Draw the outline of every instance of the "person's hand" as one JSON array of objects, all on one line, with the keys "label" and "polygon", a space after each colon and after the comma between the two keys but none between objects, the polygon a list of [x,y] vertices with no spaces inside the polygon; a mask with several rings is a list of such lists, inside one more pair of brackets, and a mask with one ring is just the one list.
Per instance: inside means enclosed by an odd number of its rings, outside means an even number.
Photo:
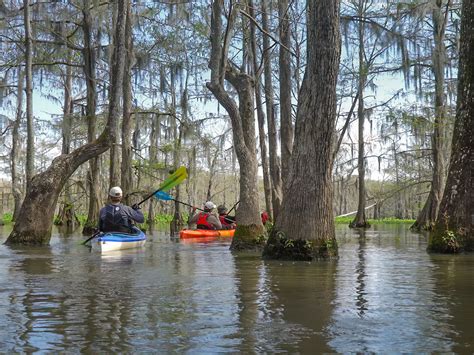
[{"label": "person's hand", "polygon": [[193,206],[192,209],[193,214],[197,209],[197,207]]},{"label": "person's hand", "polygon": [[140,208],[140,206],[136,203],[132,205],[131,208],[135,210],[139,210]]}]

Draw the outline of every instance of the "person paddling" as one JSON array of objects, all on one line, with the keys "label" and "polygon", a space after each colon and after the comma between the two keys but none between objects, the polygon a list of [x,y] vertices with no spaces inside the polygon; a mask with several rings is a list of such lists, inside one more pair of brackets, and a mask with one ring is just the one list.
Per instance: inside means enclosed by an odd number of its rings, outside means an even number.
[{"label": "person paddling", "polygon": [[236,229],[235,216],[229,216],[228,213],[228,209],[224,206],[226,205],[218,205],[217,210],[219,215],[219,219],[222,225],[223,229]]},{"label": "person paddling", "polygon": [[120,187],[116,186],[111,188],[109,192],[110,203],[109,203],[100,210],[99,217],[99,231],[104,232],[114,232],[131,233],[132,229],[133,223],[144,223],[144,216],[137,204],[136,204],[131,207],[124,205],[121,202],[123,194]]},{"label": "person paddling", "polygon": [[204,205],[204,211],[194,214],[196,210],[198,208],[194,207],[192,212],[194,215],[188,220],[188,225],[196,224],[198,229],[214,230],[218,230],[222,229],[222,225],[218,217],[211,212],[217,207],[212,201],[207,201]]}]

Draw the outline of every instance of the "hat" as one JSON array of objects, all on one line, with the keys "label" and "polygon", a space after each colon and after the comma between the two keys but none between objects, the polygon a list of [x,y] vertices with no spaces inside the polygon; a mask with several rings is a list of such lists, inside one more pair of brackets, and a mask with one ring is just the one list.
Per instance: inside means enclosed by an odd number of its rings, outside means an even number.
[{"label": "hat", "polygon": [[205,209],[211,210],[215,208],[216,208],[216,206],[213,202],[209,201],[207,201],[204,205]]},{"label": "hat", "polygon": [[223,205],[219,205],[217,208],[218,212],[220,213],[224,213],[228,210],[227,207],[226,207]]},{"label": "hat", "polygon": [[122,189],[120,187],[116,186],[117,187],[112,187],[109,192],[109,196],[114,197],[121,197],[122,195]]}]

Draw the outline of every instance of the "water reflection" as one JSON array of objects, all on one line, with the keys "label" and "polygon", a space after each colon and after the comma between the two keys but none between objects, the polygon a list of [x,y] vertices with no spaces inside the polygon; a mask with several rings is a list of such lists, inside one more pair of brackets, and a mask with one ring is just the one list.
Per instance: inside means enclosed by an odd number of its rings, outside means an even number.
[{"label": "water reflection", "polygon": [[470,306],[474,288],[474,255],[440,256],[426,254],[426,238],[399,227],[378,227],[365,231],[355,231],[338,227],[339,261],[313,263],[264,261],[256,254],[232,254],[229,250],[229,240],[185,243],[158,232],[152,235],[144,249],[128,250],[101,255],[79,245],[83,237],[78,235],[65,236],[54,234],[49,248],[13,248],[0,245],[0,349],[5,352],[166,353],[172,352],[207,353],[236,352],[248,353],[405,352],[472,352],[474,337],[471,325],[474,314]]}]

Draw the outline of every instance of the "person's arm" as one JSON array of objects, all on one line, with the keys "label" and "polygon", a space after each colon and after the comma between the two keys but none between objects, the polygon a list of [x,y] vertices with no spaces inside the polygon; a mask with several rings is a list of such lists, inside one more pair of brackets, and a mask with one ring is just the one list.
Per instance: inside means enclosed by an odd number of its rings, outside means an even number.
[{"label": "person's arm", "polygon": [[210,214],[207,219],[208,223],[214,226],[216,230],[217,229],[223,229],[222,225],[218,217],[212,214]]},{"label": "person's arm", "polygon": [[124,207],[126,210],[126,212],[130,218],[131,219],[137,223],[144,223],[144,216],[140,209],[136,210],[128,206],[124,206]]},{"label": "person's arm", "polygon": [[196,213],[192,215],[193,216],[189,218],[188,223],[189,225],[194,224],[196,224],[199,218],[199,213]]}]

